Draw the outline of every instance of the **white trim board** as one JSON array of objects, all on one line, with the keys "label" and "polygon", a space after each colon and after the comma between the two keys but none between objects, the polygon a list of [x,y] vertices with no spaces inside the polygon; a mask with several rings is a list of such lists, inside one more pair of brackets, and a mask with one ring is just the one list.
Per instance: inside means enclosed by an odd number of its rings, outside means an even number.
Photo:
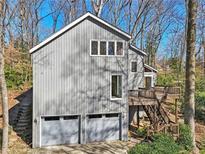
[{"label": "white trim board", "polygon": [[85,14],[74,21],[63,28],[59,31],[55,33],[42,42],[31,49],[30,48],[29,53],[32,53],[40,48],[54,39],[68,30],[82,21],[88,17],[90,17],[96,20],[102,24],[110,28],[124,36],[129,39],[131,39],[131,36],[127,33],[121,30],[105,21],[94,15],[89,12]]},{"label": "white trim board", "polygon": [[158,72],[158,70],[150,66],[151,65],[144,64],[144,68],[145,67],[152,70],[156,72]]},{"label": "white trim board", "polygon": [[133,48],[134,50],[141,53],[142,55],[147,56],[147,53],[142,50],[131,44],[130,43],[129,47],[132,51]]}]

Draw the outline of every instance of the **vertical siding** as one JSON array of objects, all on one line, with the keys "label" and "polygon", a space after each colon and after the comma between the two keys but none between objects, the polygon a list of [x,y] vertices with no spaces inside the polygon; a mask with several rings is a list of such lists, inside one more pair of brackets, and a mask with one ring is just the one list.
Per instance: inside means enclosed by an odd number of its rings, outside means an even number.
[{"label": "vertical siding", "polygon": [[[129,63],[128,66],[128,89],[131,90],[136,90],[140,87],[143,87],[144,85],[144,68],[143,59],[144,57],[138,54],[130,49],[128,51],[129,58],[128,63]],[[137,61],[137,72],[131,72],[131,62],[133,61]]]},{"label": "vertical siding", "polygon": [[[81,142],[84,143],[85,120],[85,114],[94,113],[121,112],[123,119],[122,126],[123,128],[122,137],[125,141],[127,137],[127,114],[128,110],[127,95],[127,82],[128,74],[127,57],[128,59],[127,50],[127,42],[121,37],[98,25],[87,19],[76,26],[39,50],[32,55],[33,65],[33,89],[34,105],[33,120],[37,119],[37,123],[34,123],[33,128],[33,147],[39,147],[40,135],[40,116],[47,115],[59,115],[78,114],[82,115],[82,137]],[[90,56],[90,39],[117,40],[124,41],[125,53],[124,57],[94,57]],[[110,81],[112,73],[117,74],[123,74],[123,99],[119,101],[110,101]]]}]

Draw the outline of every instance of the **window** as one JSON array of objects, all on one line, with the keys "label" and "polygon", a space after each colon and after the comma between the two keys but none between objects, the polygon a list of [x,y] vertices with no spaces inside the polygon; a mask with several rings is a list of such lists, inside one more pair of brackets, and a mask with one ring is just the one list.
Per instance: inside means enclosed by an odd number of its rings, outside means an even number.
[{"label": "window", "polygon": [[131,72],[137,72],[137,62],[131,62]]},{"label": "window", "polygon": [[102,114],[94,114],[92,115],[88,115],[89,120],[90,119],[97,118],[102,118]]},{"label": "window", "polygon": [[106,55],[106,41],[100,41],[100,55]]},{"label": "window", "polygon": [[117,42],[117,49],[116,54],[119,55],[123,55],[123,42]]},{"label": "window", "polygon": [[76,116],[74,115],[72,116],[64,116],[63,119],[65,120],[69,120],[78,119],[78,118],[77,114]]},{"label": "window", "polygon": [[105,114],[105,117],[110,118],[114,117],[118,117],[119,114],[117,113],[114,113],[110,114]]},{"label": "window", "polygon": [[44,117],[45,121],[52,121],[59,120],[61,118],[57,116],[53,116],[51,117],[45,117],[45,119]]},{"label": "window", "polygon": [[98,41],[91,41],[91,55],[98,55]]},{"label": "window", "polygon": [[108,55],[114,55],[115,53],[115,42],[110,42],[109,40],[108,45]]},{"label": "window", "polygon": [[145,88],[147,89],[151,88],[152,84],[151,86],[152,82],[151,84],[152,81],[152,78],[150,77],[145,77]]},{"label": "window", "polygon": [[119,41],[109,40],[108,41],[104,40],[91,40],[90,47],[91,52],[90,50],[91,55],[96,56],[123,56],[124,54],[124,50],[123,45],[124,45],[123,41]]},{"label": "window", "polygon": [[111,80],[111,97],[114,98],[122,98],[122,75],[112,75]]}]

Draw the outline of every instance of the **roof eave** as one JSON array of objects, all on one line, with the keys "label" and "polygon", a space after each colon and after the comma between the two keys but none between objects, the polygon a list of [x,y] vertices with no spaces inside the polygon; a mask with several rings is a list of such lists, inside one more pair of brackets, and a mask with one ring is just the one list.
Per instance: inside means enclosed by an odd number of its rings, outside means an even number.
[{"label": "roof eave", "polygon": [[31,49],[30,48],[29,53],[31,53],[31,54],[45,45],[65,32],[85,19],[88,17],[90,17],[105,25],[122,35],[129,39],[131,39],[131,36],[127,33],[108,23],[102,19],[101,19],[98,17],[94,15],[89,12],[85,14],[74,21],[63,28],[49,37],[45,40],[39,44],[35,46]]},{"label": "roof eave", "polygon": [[145,56],[147,56],[147,53],[140,49],[131,44],[130,43],[130,47],[138,52],[139,52]]},{"label": "roof eave", "polygon": [[145,64],[143,65],[149,69],[154,70],[152,71],[158,72],[158,70],[150,66],[150,65]]}]

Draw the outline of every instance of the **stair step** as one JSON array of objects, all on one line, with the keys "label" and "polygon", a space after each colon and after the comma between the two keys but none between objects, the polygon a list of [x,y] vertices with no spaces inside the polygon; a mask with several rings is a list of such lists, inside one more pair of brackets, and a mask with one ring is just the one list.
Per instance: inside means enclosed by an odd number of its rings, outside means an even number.
[{"label": "stair step", "polygon": [[26,123],[19,123],[15,126],[18,127],[26,127],[30,125],[31,123],[30,124]]},{"label": "stair step", "polygon": [[19,115],[19,113],[23,113],[32,112],[32,110],[30,109],[20,109],[18,113]]},{"label": "stair step", "polygon": [[26,116],[21,116],[17,119],[20,120],[31,120],[32,118],[32,116],[30,115],[24,115]]},{"label": "stair step", "polygon": [[15,130],[18,134],[21,133],[19,134],[23,133],[21,134],[26,134],[26,132],[30,132],[28,131],[32,129],[30,128],[20,127],[16,127],[18,128],[15,128]]}]

